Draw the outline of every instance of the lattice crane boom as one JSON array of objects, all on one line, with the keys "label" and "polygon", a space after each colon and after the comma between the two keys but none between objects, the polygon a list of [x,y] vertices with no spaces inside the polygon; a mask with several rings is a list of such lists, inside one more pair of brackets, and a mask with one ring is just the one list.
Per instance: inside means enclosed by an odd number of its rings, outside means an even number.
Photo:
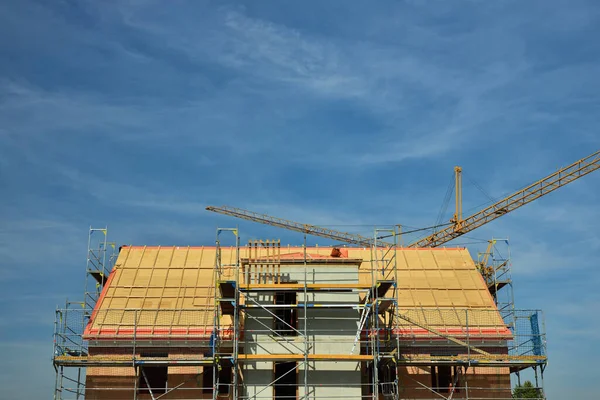
[{"label": "lattice crane boom", "polygon": [[[288,220],[233,207],[225,206],[216,207],[214,206],[207,206],[206,210],[247,220],[299,232],[322,237],[365,247],[370,247],[375,244],[375,240],[361,235],[349,233],[321,227],[315,225],[305,224]],[[377,246],[393,246],[393,244],[377,240]]]},{"label": "lattice crane boom", "polygon": [[562,168],[540,180],[502,199],[480,211],[464,219],[453,220],[453,225],[444,228],[426,237],[408,245],[407,247],[437,247],[455,238],[467,233],[547,194],[576,180],[600,168],[600,150],[566,167]]},{"label": "lattice crane boom", "polygon": [[[562,168],[542,179],[500,200],[480,211],[466,218],[462,219],[462,181],[461,176],[462,170],[459,166],[455,168],[456,180],[456,211],[451,221],[452,225],[442,229],[424,238],[410,244],[405,247],[437,247],[473,230],[545,195],[567,184],[600,168],[600,150],[566,167]],[[375,245],[387,247],[395,245],[391,243],[382,241],[359,235],[292,221],[246,210],[227,206],[215,207],[210,205],[206,210],[218,213],[299,232],[366,247]]]}]

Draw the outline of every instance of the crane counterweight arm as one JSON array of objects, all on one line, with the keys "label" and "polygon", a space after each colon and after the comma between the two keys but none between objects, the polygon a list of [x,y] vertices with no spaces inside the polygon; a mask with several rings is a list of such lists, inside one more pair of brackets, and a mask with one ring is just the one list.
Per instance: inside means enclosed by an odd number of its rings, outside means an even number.
[{"label": "crane counterweight arm", "polygon": [[561,169],[499,201],[480,211],[460,221],[454,221],[453,225],[440,230],[407,246],[408,247],[437,247],[453,239],[469,232],[501,216],[535,200],[567,184],[600,168],[600,150],[589,156]]},{"label": "crane counterweight arm", "polygon": [[[374,245],[375,240],[361,235],[344,232],[308,224],[304,224],[254,212],[238,208],[223,206],[219,207],[211,206],[207,206],[206,210],[243,219],[299,232],[327,238],[347,243],[365,247],[370,247]],[[394,246],[393,244],[377,240],[377,246]]]}]

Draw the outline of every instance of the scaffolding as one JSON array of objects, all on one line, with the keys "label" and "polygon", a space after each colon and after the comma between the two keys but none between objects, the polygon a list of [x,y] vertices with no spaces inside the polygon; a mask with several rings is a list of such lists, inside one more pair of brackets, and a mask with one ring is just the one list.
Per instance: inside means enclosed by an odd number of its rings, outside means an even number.
[{"label": "scaffolding", "polygon": [[[107,242],[108,227],[94,228],[90,226],[88,233],[87,255],[85,281],[82,302],[66,300],[64,308],[56,309],[54,328],[54,357],[65,355],[85,358],[88,354],[87,344],[83,339],[84,328],[88,323],[117,256],[115,242]],[[85,388],[85,370],[80,365],[74,369],[65,368],[65,366],[55,362],[54,366],[56,373],[54,395],[54,399],[62,399],[66,393],[73,394],[76,399],[84,398]]]},{"label": "scaffolding", "polygon": [[[238,228],[217,228],[211,279],[193,288],[194,307],[178,306],[186,303],[177,299],[173,308],[160,307],[173,289],[164,282],[155,308],[65,308],[57,311],[54,359],[57,376],[55,399],[82,398],[141,399],[218,398],[243,399],[307,399],[332,398],[357,399],[447,398],[511,398],[510,376],[531,368],[542,380],[547,360],[543,314],[537,310],[518,310],[498,304],[498,309],[443,307],[407,307],[400,304],[399,265],[403,262],[399,246],[378,245],[378,236],[398,237],[396,230],[375,229],[372,247],[363,251],[367,258],[353,257],[348,248],[308,248],[305,240],[300,248],[282,248],[280,240],[250,241],[242,252]],[[143,246],[139,260],[124,260],[140,266],[144,256],[154,260],[148,271],[148,282],[173,280],[169,271],[174,265],[185,264],[187,271],[202,270],[202,262],[191,260],[191,249],[168,253],[158,267],[161,248],[155,251]],[[101,279],[99,290],[85,292],[96,304],[107,279]],[[141,287],[126,283],[130,301]],[[66,381],[63,369],[76,371],[76,379]],[[494,285],[495,289],[506,275],[500,267]],[[97,261],[100,257],[88,256],[88,274],[99,269],[89,267],[89,259]],[[180,277],[180,291],[184,291],[185,270]],[[543,397],[542,385],[535,383]],[[494,263],[502,264],[499,255]]]},{"label": "scaffolding", "polygon": [[478,253],[478,266],[499,311],[509,326],[514,326],[514,321],[507,318],[513,316],[515,311],[513,284],[511,267],[512,267],[509,239],[504,239],[492,238],[488,243],[486,251],[482,253]]}]

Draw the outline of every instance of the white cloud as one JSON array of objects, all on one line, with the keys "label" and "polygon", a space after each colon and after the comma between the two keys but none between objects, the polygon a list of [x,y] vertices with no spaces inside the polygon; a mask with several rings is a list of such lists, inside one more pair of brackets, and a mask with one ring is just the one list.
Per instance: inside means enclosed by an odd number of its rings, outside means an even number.
[{"label": "white cloud", "polygon": [[[355,101],[371,113],[378,116],[387,127],[381,132],[373,132],[374,140],[363,140],[345,154],[329,153],[326,157],[316,156],[310,161],[329,165],[362,166],[415,159],[428,158],[470,145],[479,134],[478,127],[501,116],[508,105],[491,99],[489,94],[501,87],[513,82],[526,71],[527,66],[521,58],[483,66],[481,71],[474,73],[472,69],[461,70],[437,64],[409,52],[403,52],[393,47],[370,42],[356,43],[333,41],[320,37],[309,37],[297,31],[265,21],[251,18],[236,10],[227,12],[224,24],[235,32],[220,38],[226,44],[219,47],[227,65],[248,70],[253,74],[260,74],[265,78],[279,80],[316,93]],[[411,119],[414,104],[446,98],[448,109],[433,116],[423,109],[422,120]],[[405,120],[410,121],[410,128],[401,128]]]},{"label": "white cloud", "polygon": [[[81,293],[88,219],[108,219],[110,236],[125,244],[212,244],[215,226],[237,225],[237,221],[205,212],[206,204],[225,202],[289,219],[371,235],[371,224],[384,222],[426,226],[435,219],[435,175],[449,175],[449,171],[431,172],[455,161],[471,162],[471,173],[494,196],[539,177],[580,148],[596,148],[599,144],[597,102],[598,82],[593,33],[577,36],[577,30],[593,28],[598,9],[587,6],[544,7],[531,12],[482,1],[467,5],[471,14],[452,15],[452,7],[441,3],[408,12],[399,2],[386,13],[368,7],[343,34],[334,29],[348,23],[339,19],[325,31],[291,26],[282,18],[230,6],[215,10],[204,4],[189,12],[154,1],[123,2],[113,7],[87,2],[89,27],[43,5],[6,12],[4,27],[19,27],[4,36],[12,38],[27,69],[7,57],[5,79],[0,82],[0,185],[19,172],[27,182],[2,194],[14,202],[3,208],[0,251],[3,285],[24,284],[22,296],[0,299],[12,313],[0,320],[1,327],[46,325],[49,317],[30,310],[55,301],[52,293]],[[597,321],[590,317],[597,308],[598,199],[597,173],[542,200],[473,233],[477,239],[495,233],[511,236],[516,295],[548,310],[551,355],[565,367],[548,369],[555,388],[564,384],[563,370],[593,371],[593,366],[576,369],[577,360],[595,353],[587,344],[597,338]],[[2,370],[4,394],[13,399],[47,397],[51,390],[50,342],[7,341],[2,338],[4,357],[13,361]],[[142,166],[146,179],[133,179],[122,167],[162,152],[172,152],[190,173],[183,182],[153,175],[153,168],[167,168],[171,165]],[[63,81],[44,82],[44,74],[28,69],[38,61],[48,74],[66,64],[68,73],[89,75],[83,51],[97,50],[101,68],[93,69],[111,88],[75,86],[66,71]],[[102,172],[90,172],[80,159],[66,159],[63,154],[78,154],[83,146],[94,149],[96,136],[115,145],[113,157],[122,164],[114,168],[109,161]],[[242,232],[298,239],[283,231],[244,225]],[[562,58],[561,36],[547,36],[558,31],[564,33],[564,42],[582,51]],[[55,186],[44,187],[46,175],[28,180],[34,170],[47,172]],[[29,376],[41,376],[42,384],[24,392]],[[316,185],[317,175],[331,177],[327,189]],[[47,61],[59,49],[74,57]],[[10,300],[28,304],[20,317]],[[345,120],[358,115],[369,121],[362,126]],[[348,193],[332,202],[338,184]],[[174,78],[181,78],[181,92],[171,91]],[[158,88],[150,94],[136,92],[136,88]],[[329,26],[336,16],[319,15]],[[24,57],[35,53],[39,61]],[[403,162],[401,169],[388,164]]]},{"label": "white cloud", "polygon": [[[216,61],[242,75],[258,77],[257,83],[247,78],[244,84],[255,96],[266,97],[288,91],[300,94],[306,102],[312,96],[344,100],[356,105],[363,112],[373,115],[382,127],[378,131],[366,133],[359,141],[349,138],[343,140],[346,150],[343,154],[330,152],[312,155],[305,143],[290,155],[297,162],[306,161],[306,153],[310,162],[331,167],[359,167],[416,159],[430,158],[472,145],[474,138],[483,143],[479,128],[502,116],[514,102],[504,103],[490,96],[494,91],[515,81],[527,70],[528,64],[521,58],[510,58],[468,68],[450,66],[425,57],[420,51],[366,41],[357,43],[307,33],[267,20],[248,16],[242,8],[224,7],[214,14],[208,24],[191,24],[187,19],[170,31],[163,29],[151,12],[141,13],[134,18],[127,17],[123,20],[128,26],[155,37],[157,41],[185,54],[195,61]],[[284,114],[277,110],[294,99],[290,94],[271,105],[270,115],[286,119],[306,106],[301,103],[285,108]],[[467,39],[462,35],[444,38],[445,45],[452,48],[479,36],[479,32],[472,32]],[[444,112],[428,113],[431,101],[447,105]],[[204,102],[203,107],[216,111],[220,109]],[[307,132],[307,136],[316,139],[319,134]],[[414,107],[421,107],[422,111],[415,114]],[[134,15],[128,7],[125,15]],[[261,134],[255,133],[256,140],[260,140]]]}]

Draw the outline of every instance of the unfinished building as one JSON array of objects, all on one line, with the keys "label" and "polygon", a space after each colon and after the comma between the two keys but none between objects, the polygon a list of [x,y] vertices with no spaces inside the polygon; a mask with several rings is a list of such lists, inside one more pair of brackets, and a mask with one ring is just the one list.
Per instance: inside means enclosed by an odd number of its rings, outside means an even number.
[{"label": "unfinished building", "polygon": [[216,247],[123,246],[113,259],[108,254],[115,246],[106,241],[106,230],[91,230],[84,309],[70,305],[57,311],[54,362],[57,373],[55,399],[119,399],[368,399],[511,398],[511,374],[530,369],[541,380],[546,363],[545,334],[540,311],[519,311],[511,304],[498,303],[499,289],[511,286],[509,280],[485,280],[466,248],[403,248],[398,246],[350,248],[280,246],[279,241],[256,241],[240,247],[237,229],[219,229]]},{"label": "unfinished building", "polygon": [[[493,239],[477,264],[465,248],[441,248],[448,242],[600,169],[600,150],[502,198],[465,218],[462,213],[462,168],[456,165],[454,186],[447,193],[446,200],[455,192],[455,212],[449,224],[436,224],[432,233],[405,246],[398,245],[399,232],[395,229],[375,229],[371,238],[226,206],[205,208],[213,212],[304,233],[304,244],[300,247],[281,246],[278,241],[255,241],[241,247],[238,228],[217,228],[216,247],[128,246],[118,248],[107,240],[107,230],[90,228],[84,302],[70,302],[56,311],[53,364],[56,371],[55,399],[334,399],[510,399],[512,375],[519,383],[522,372],[534,377],[533,396],[544,399],[543,374],[547,363],[545,329],[541,310],[515,310],[509,257],[496,257]],[[357,247],[307,247],[306,234],[316,235]],[[228,246],[223,246],[222,237],[229,236]],[[380,241],[391,236],[393,242]]]}]

